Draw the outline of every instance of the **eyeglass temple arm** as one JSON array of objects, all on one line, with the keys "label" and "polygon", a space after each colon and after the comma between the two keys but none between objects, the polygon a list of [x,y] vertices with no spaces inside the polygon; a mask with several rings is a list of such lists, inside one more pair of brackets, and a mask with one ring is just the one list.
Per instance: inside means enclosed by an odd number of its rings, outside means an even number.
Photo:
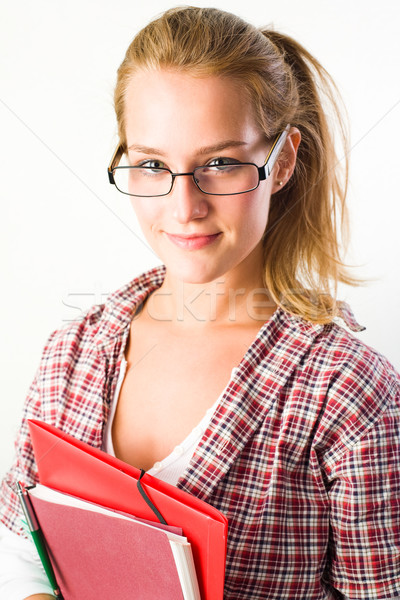
[{"label": "eyeglass temple arm", "polygon": [[121,158],[124,153],[123,147],[119,144],[118,144],[114,152],[108,167],[108,175],[110,184],[115,184],[113,172],[113,169],[117,166],[120,161]]},{"label": "eyeglass temple arm", "polygon": [[276,138],[266,158],[263,166],[259,168],[260,180],[265,180],[270,175],[278,157],[286,141],[291,126],[289,123],[282,132]]}]

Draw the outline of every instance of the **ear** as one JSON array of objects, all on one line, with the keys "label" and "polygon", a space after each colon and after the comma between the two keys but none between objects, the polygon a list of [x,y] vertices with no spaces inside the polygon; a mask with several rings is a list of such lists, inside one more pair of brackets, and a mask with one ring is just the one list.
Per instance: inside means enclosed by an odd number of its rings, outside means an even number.
[{"label": "ear", "polygon": [[273,180],[271,191],[271,195],[282,189],[284,185],[288,182],[293,173],[296,163],[297,153],[301,138],[301,134],[298,128],[295,127],[291,127],[283,148],[270,176]]}]

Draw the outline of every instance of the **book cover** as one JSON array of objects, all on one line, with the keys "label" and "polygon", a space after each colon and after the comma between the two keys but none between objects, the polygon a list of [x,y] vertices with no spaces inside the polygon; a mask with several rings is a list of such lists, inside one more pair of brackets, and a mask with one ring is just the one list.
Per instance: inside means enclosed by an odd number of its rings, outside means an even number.
[{"label": "book cover", "polygon": [[166,600],[201,600],[190,545],[185,537],[177,533],[177,528],[154,524],[60,493],[44,486],[39,485],[29,491],[29,496],[46,541],[58,584],[65,600],[109,600],[115,598],[119,600],[149,600],[161,597]]}]

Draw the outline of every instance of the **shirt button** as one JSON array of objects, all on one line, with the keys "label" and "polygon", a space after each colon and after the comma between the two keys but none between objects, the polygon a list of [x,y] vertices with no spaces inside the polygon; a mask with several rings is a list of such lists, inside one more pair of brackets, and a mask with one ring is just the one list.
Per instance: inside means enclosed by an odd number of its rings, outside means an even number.
[{"label": "shirt button", "polygon": [[157,462],[154,463],[153,468],[155,471],[159,471],[162,467],[162,462],[157,461]]},{"label": "shirt button", "polygon": [[175,454],[179,455],[177,456],[182,456],[184,454],[184,450],[182,446],[176,446],[174,450]]}]

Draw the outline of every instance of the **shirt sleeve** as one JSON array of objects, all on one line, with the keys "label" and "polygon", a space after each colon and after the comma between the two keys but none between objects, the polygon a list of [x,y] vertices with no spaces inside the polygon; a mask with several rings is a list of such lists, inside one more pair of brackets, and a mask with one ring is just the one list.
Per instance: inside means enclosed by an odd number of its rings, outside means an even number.
[{"label": "shirt sleeve", "polygon": [[53,332],[50,336],[42,354],[42,358],[24,403],[21,423],[15,441],[15,454],[13,464],[2,480],[0,486],[0,521],[15,533],[21,535],[22,531],[20,524],[21,510],[19,501],[16,492],[16,484],[19,480],[24,487],[35,485],[38,480],[37,469],[29,432],[28,419],[35,419],[53,421],[53,415],[57,410],[57,405],[48,403],[47,413],[43,409],[43,399],[40,390],[40,381],[46,366],[49,361],[48,352],[49,345],[57,332]]},{"label": "shirt sleeve", "polygon": [[28,429],[27,418],[41,418],[40,407],[40,399],[37,385],[38,371],[35,378],[31,385],[24,405],[22,421],[17,434],[15,444],[15,455],[13,464],[1,482],[0,489],[0,521],[16,534],[22,535],[21,518],[21,510],[19,501],[16,492],[16,483],[19,481],[25,487],[36,484],[38,480],[36,466]]},{"label": "shirt sleeve", "polygon": [[358,442],[338,459],[330,474],[331,486],[330,490],[331,512],[331,542],[329,550],[331,554],[331,582],[347,599],[368,600],[396,597],[400,595],[400,410],[397,398]]},{"label": "shirt sleeve", "polygon": [[0,597],[9,600],[24,600],[29,596],[35,594],[46,594],[53,595],[52,590],[37,553],[34,545],[32,541],[16,534],[7,529],[3,524],[0,524]]}]

